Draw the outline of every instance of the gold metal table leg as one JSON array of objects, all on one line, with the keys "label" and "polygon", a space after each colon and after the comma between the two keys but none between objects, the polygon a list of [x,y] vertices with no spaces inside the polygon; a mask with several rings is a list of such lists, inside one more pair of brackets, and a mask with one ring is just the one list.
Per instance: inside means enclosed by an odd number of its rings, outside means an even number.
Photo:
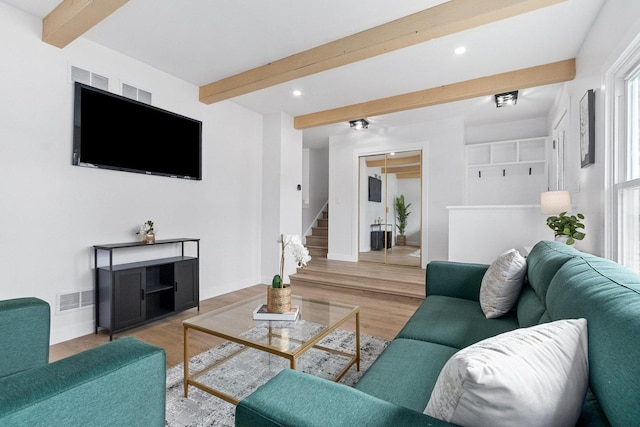
[{"label": "gold metal table leg", "polygon": [[356,314],[356,365],[357,371],[360,371],[360,355],[361,357],[360,348],[360,313],[359,310]]},{"label": "gold metal table leg", "polygon": [[188,327],[184,326],[183,340],[184,350],[184,355],[183,353],[184,361],[184,396],[188,398],[188,385],[189,369],[188,346]]}]

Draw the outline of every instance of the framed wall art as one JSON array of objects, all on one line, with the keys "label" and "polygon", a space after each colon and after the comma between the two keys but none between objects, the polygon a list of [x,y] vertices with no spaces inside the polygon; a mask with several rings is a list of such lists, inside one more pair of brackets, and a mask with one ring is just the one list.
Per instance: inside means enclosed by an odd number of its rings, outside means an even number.
[{"label": "framed wall art", "polygon": [[594,111],[595,94],[594,90],[589,89],[582,98],[579,105],[580,127],[580,143],[581,167],[584,168],[594,163],[595,159],[595,109]]}]

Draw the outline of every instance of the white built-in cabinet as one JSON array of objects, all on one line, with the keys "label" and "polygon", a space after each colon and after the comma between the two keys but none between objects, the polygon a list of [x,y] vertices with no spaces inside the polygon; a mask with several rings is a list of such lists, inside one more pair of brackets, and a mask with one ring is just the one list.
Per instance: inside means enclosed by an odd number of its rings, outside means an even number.
[{"label": "white built-in cabinet", "polygon": [[548,137],[540,137],[524,139],[466,145],[466,205],[503,205],[538,204],[540,193],[548,189],[547,154]]}]

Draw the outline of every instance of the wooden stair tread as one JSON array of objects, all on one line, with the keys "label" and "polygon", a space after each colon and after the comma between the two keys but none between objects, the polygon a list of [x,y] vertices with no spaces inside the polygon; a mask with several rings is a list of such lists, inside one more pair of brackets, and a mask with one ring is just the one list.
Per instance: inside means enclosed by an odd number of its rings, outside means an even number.
[{"label": "wooden stair tread", "polygon": [[330,278],[326,276],[319,276],[317,277],[293,274],[290,278],[293,286],[299,285],[332,287],[364,291],[383,294],[425,299],[425,290],[424,285],[412,284],[396,282],[368,280],[366,284],[361,281],[348,281],[341,278]]},{"label": "wooden stair tread", "polygon": [[306,268],[298,270],[298,274],[311,274],[315,272],[325,273],[329,272],[334,276],[359,277],[394,281],[398,280],[405,282],[418,284],[424,287],[425,281],[425,273],[424,269],[411,267],[379,264],[360,262],[361,263],[323,259],[312,260]]},{"label": "wooden stair tread", "polygon": [[325,274],[301,274],[297,273],[289,277],[305,281],[311,281],[316,282],[320,281],[335,284],[342,284],[347,283],[354,286],[361,287],[376,288],[374,289],[404,287],[412,289],[417,287],[422,291],[425,285],[413,282],[407,282],[400,280],[388,280],[377,278],[349,276],[333,276]]},{"label": "wooden stair tread", "polygon": [[321,218],[317,219],[315,226],[311,227],[311,235],[307,235],[305,245],[312,257],[315,257],[315,259],[322,258],[326,259],[328,251],[328,224],[329,213],[327,204],[321,215]]},{"label": "wooden stair tread", "polygon": [[290,276],[293,285],[334,287],[339,288],[416,298],[425,298],[425,269],[362,262],[358,263],[314,258],[305,269],[298,269],[297,273]]}]

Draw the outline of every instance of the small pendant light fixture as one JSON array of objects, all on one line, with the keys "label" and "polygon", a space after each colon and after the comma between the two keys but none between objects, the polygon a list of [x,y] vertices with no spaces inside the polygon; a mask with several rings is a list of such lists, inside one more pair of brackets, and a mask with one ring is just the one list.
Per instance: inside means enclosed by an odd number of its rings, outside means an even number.
[{"label": "small pendant light fixture", "polygon": [[518,94],[518,90],[499,94],[495,94],[495,99],[496,107],[499,108],[506,106],[515,105],[517,102]]},{"label": "small pendant light fixture", "polygon": [[362,119],[353,120],[349,122],[351,129],[359,130],[363,129],[367,129],[369,125],[369,123],[366,119],[362,118]]}]

